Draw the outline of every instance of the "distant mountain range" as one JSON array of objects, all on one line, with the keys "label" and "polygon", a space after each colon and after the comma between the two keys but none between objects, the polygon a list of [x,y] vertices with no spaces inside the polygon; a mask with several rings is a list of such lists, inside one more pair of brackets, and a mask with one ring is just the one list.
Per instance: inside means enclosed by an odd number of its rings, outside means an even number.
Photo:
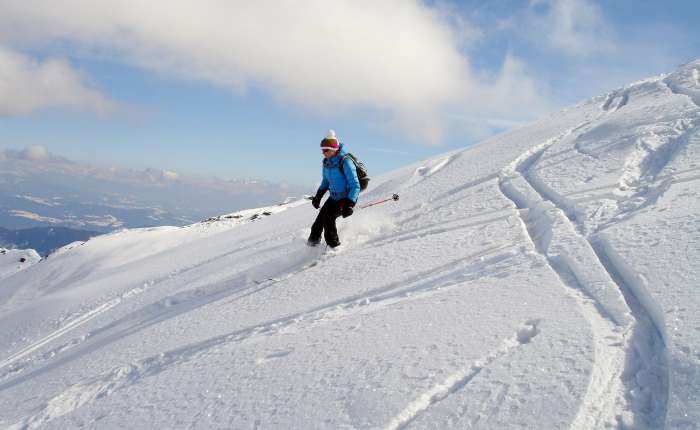
[{"label": "distant mountain range", "polygon": [[279,203],[291,196],[299,196],[308,191],[302,187],[251,180],[224,180],[217,178],[187,177],[172,171],[153,169],[137,170],[118,167],[103,167],[75,162],[51,153],[43,146],[31,146],[23,150],[0,150],[0,226],[13,230],[37,227],[65,227],[70,229],[108,232],[118,228],[146,227],[164,225],[186,225],[209,217],[247,208],[264,206]]}]

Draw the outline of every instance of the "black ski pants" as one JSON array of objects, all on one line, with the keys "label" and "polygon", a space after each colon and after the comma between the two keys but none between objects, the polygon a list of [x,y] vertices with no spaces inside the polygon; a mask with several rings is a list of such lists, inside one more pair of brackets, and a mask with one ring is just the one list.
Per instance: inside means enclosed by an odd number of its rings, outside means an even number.
[{"label": "black ski pants", "polygon": [[331,247],[335,247],[341,244],[340,243],[336,227],[336,220],[341,214],[341,209],[339,203],[331,198],[328,198],[321,208],[316,219],[311,228],[311,232],[309,237],[309,241],[316,242],[320,240],[322,232],[327,244]]}]

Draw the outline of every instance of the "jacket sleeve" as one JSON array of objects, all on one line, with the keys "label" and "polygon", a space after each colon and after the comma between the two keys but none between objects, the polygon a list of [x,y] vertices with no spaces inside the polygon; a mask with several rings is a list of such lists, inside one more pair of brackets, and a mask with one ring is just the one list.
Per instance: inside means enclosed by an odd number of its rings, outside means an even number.
[{"label": "jacket sleeve", "polygon": [[325,193],[329,188],[329,182],[325,174],[325,169],[326,168],[322,167],[322,181],[316,193],[321,192]]},{"label": "jacket sleeve", "polygon": [[357,176],[356,167],[353,161],[347,156],[343,161],[343,167],[345,178],[347,182],[348,199],[349,199],[356,203],[358,199],[360,191],[360,184]]}]

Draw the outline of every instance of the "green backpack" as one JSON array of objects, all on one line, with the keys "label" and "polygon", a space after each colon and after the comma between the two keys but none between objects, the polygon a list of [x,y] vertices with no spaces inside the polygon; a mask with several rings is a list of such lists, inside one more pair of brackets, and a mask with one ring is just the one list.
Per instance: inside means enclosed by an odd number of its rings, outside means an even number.
[{"label": "green backpack", "polygon": [[344,169],[343,164],[346,157],[350,158],[353,162],[356,168],[357,175],[360,185],[360,191],[364,191],[367,187],[370,180],[366,167],[363,162],[351,153],[346,153],[341,159],[339,163],[339,167],[342,174],[344,175]]}]

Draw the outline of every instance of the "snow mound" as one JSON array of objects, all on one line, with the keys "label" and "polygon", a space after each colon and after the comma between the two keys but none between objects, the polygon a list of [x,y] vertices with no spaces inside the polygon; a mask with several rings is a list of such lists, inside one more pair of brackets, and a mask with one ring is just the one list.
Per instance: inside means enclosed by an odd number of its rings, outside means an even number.
[{"label": "snow mound", "polygon": [[21,250],[0,248],[0,280],[4,279],[11,276],[20,271],[28,268],[42,259],[34,249],[27,250]]}]

